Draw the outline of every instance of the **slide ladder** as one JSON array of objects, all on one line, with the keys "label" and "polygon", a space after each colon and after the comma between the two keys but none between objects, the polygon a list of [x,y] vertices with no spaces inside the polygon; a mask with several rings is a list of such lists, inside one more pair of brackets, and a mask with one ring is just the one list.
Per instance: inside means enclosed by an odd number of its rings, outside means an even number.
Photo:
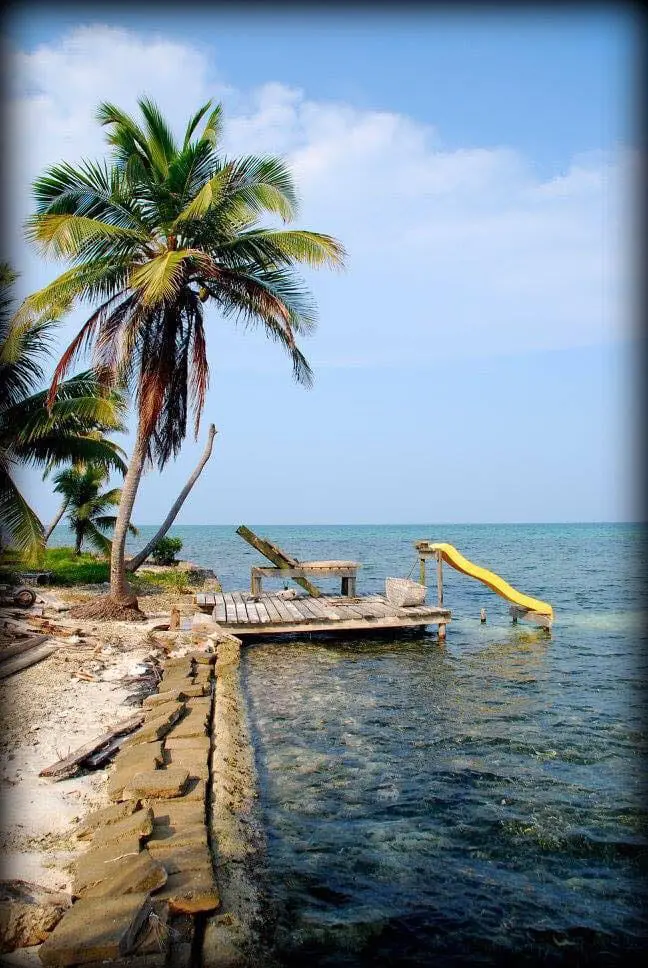
[{"label": "slide ladder", "polygon": [[[550,626],[553,619],[553,609],[550,604],[521,593],[497,574],[468,560],[452,544],[421,541],[415,544],[421,561],[423,581],[425,557],[436,556],[440,570],[442,560],[460,572],[481,582],[497,594],[512,603],[511,613],[515,620],[519,617],[528,619],[544,626]],[[442,579],[439,571],[439,592],[442,600]]]}]

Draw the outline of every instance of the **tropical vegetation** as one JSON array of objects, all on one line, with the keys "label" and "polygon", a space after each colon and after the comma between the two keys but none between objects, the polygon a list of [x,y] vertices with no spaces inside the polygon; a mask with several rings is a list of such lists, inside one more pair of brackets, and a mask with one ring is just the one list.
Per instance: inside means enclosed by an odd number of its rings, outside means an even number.
[{"label": "tropical vegetation", "polygon": [[151,557],[156,564],[161,565],[172,565],[177,564],[176,554],[182,549],[183,544],[182,539],[175,537],[163,537],[154,544],[151,553]]},{"label": "tropical vegetation", "polygon": [[51,340],[56,320],[52,312],[29,317],[15,318],[12,312],[12,291],[16,276],[6,263],[0,265],[0,518],[3,529],[3,544],[9,544],[35,559],[42,551],[44,540],[43,525],[22,491],[16,474],[30,466],[47,470],[69,462],[85,461],[105,470],[112,468],[126,472],[121,447],[103,436],[106,432],[123,430],[124,398],[116,388],[105,388],[93,372],[84,372],[60,383],[55,401],[47,408],[47,391],[36,389],[44,384],[44,362],[51,349]]},{"label": "tropical vegetation", "polygon": [[99,106],[97,120],[106,128],[110,154],[107,161],[52,165],[34,184],[36,210],[28,225],[28,236],[46,255],[70,262],[69,269],[24,302],[24,314],[64,313],[83,300],[95,307],[57,365],[48,400],[53,412],[60,397],[64,378],[79,352],[92,346],[94,367],[101,385],[110,388],[124,384],[130,388],[137,412],[136,437],[124,483],[112,544],[110,600],[94,608],[95,615],[126,614],[137,605],[125,581],[125,540],[140,479],[147,462],[161,468],[181,449],[190,415],[197,435],[209,378],[205,306],[212,306],[222,318],[260,328],[288,352],[297,381],[309,386],[313,374],[296,340],[313,329],[316,316],[314,304],[294,265],[341,266],[343,247],[331,237],[315,232],[262,225],[264,217],[287,223],[297,215],[297,196],[291,173],[281,159],[265,156],[226,157],[221,150],[222,107],[206,103],[192,116],[178,141],[158,108],[150,99],[139,99],[139,120],[108,102]]},{"label": "tropical vegetation", "polygon": [[[108,474],[105,468],[97,464],[89,465],[85,464],[66,468],[58,472],[54,477],[54,491],[62,496],[68,524],[75,536],[75,554],[80,556],[85,541],[101,554],[110,556],[111,542],[104,532],[114,529],[117,516],[106,512],[118,506],[121,496],[121,489],[117,487],[103,490],[108,478]],[[130,524],[129,531],[135,535],[139,532],[134,525]]]}]

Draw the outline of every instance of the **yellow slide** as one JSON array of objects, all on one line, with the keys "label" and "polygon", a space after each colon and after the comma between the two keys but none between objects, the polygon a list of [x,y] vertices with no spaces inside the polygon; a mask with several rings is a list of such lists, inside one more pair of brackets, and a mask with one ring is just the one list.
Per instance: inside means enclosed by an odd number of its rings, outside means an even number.
[{"label": "yellow slide", "polygon": [[483,583],[493,591],[514,604],[553,619],[553,607],[547,603],[523,594],[516,590],[498,575],[469,561],[452,545],[445,543],[436,543],[424,542],[416,547],[420,547],[424,544],[424,551],[440,552],[444,561],[460,572]]}]

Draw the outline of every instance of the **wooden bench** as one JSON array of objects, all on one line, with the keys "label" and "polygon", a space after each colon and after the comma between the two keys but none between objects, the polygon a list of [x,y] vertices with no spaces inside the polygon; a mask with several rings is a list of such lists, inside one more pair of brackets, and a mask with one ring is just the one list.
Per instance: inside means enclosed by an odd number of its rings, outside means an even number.
[{"label": "wooden bench", "polygon": [[268,567],[254,566],[251,570],[251,592],[255,597],[262,595],[262,577],[291,578],[326,577],[341,577],[341,594],[345,596],[356,596],[357,571],[360,566],[358,562],[330,560],[331,561],[303,561],[293,566],[287,567]]}]

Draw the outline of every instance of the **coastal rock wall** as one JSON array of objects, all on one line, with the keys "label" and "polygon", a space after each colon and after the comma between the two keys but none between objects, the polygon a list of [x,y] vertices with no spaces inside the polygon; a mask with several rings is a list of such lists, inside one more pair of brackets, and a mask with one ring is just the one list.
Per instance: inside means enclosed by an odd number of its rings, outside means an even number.
[{"label": "coastal rock wall", "polygon": [[213,642],[206,650],[167,659],[158,691],[144,701],[145,718],[141,727],[122,744],[111,771],[108,786],[110,805],[85,818],[77,830],[78,840],[91,840],[88,850],[80,855],[74,869],[73,896],[76,900],[38,951],[43,964],[57,966],[84,964],[107,960],[114,964],[155,966],[199,964],[205,915],[219,908],[220,898],[214,874],[211,839],[207,817],[213,700],[213,668],[216,658]]},{"label": "coastal rock wall", "polygon": [[203,942],[203,968],[237,968],[268,964],[267,955],[262,951],[260,939],[263,933],[263,908],[258,874],[265,843],[263,828],[256,814],[258,783],[240,676],[240,642],[231,636],[229,641],[219,642],[218,647],[211,761],[211,833],[216,849],[217,876],[221,900],[219,912],[208,917]]}]

